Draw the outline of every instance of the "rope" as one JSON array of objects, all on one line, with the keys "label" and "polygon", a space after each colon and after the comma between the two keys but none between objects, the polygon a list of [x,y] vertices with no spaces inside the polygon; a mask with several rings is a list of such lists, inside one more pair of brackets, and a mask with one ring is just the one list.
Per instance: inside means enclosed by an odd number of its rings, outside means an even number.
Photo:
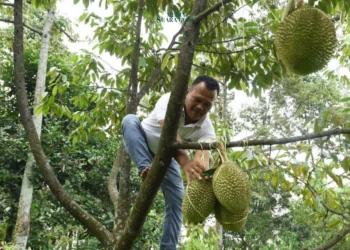
[{"label": "rope", "polygon": [[188,187],[187,185],[186,189],[186,193],[185,191],[187,198],[188,196],[188,199],[191,205],[200,216],[204,219],[207,218],[201,214],[196,208],[192,202],[189,196],[188,195],[188,191],[187,193],[188,189],[187,191]]}]

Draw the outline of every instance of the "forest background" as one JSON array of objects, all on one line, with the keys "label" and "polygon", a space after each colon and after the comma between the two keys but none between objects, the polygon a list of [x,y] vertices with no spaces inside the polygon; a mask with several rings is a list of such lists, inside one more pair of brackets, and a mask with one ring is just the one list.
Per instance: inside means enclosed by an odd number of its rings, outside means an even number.
[{"label": "forest background", "polygon": [[[222,86],[222,93],[211,114],[219,141],[226,141],[229,159],[237,163],[248,173],[252,186],[252,199],[248,222],[244,230],[238,233],[223,232],[219,225],[208,229],[201,226],[185,228],[188,233],[181,238],[180,249],[328,249],[350,249],[349,184],[350,159],[348,155],[350,134],[349,108],[350,2],[343,0],[305,1],[328,14],[335,24],[339,45],[330,66],[320,72],[302,77],[289,74],[277,58],[273,41],[286,1],[164,1],[141,0],[137,1],[103,1],[92,3],[110,14],[102,16],[96,7],[85,10],[92,2],[83,0],[79,21],[91,27],[93,49],[82,50],[78,53],[69,50],[68,41],[78,44],[80,32],[67,17],[63,17],[53,1],[34,0],[30,2],[0,2],[0,21],[9,25],[1,25],[0,48],[1,69],[0,74],[0,247],[7,249],[143,249],[158,248],[162,228],[163,200],[157,190],[175,148],[201,148],[196,144],[174,143],[180,109],[189,82],[199,74],[207,74],[217,78]],[[160,96],[168,91],[172,92],[160,148],[155,158],[150,176],[142,186],[121,143],[120,122],[127,113],[138,113],[142,118],[148,114]],[[182,24],[170,39],[164,33],[164,22],[178,22]],[[250,97],[242,100],[246,105],[240,111],[232,102],[237,96],[238,89]],[[245,137],[237,139],[242,130]],[[106,54],[115,61],[104,59]],[[213,158],[218,153],[213,149]]]}]

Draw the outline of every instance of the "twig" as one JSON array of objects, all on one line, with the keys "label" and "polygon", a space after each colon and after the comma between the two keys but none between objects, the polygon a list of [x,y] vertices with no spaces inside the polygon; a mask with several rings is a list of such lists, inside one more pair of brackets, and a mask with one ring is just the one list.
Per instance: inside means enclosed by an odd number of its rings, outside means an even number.
[{"label": "twig", "polygon": [[[152,75],[148,82],[142,87],[137,95],[137,98],[138,102],[141,100],[146,93],[151,87],[157,79],[161,72],[161,62],[159,62],[156,67],[152,74]],[[176,39],[182,32],[186,23],[186,20],[190,17],[187,17],[184,23],[181,27],[179,31],[173,36],[172,40],[169,45],[167,49],[168,50],[172,49],[172,48],[176,43],[177,45]]]},{"label": "twig", "polygon": [[[36,33],[40,35],[41,36],[42,36],[42,32],[39,30],[23,22],[23,24],[22,22],[23,26]],[[12,23],[13,25],[14,21],[15,20],[8,19],[0,19],[0,22]]]},{"label": "twig", "polygon": [[311,249],[312,250],[325,250],[329,249],[335,245],[345,237],[346,235],[350,233],[350,223],[348,226],[341,231],[337,233],[335,237],[333,238],[328,242],[321,246],[317,248]]},{"label": "twig", "polygon": [[55,24],[54,24],[57,29],[61,32],[65,34],[69,39],[71,42],[77,42],[77,40],[76,40],[70,36],[67,32],[62,29],[62,27],[58,26],[56,22]]},{"label": "twig", "polygon": [[11,7],[14,7],[14,4],[10,3],[0,3],[0,5]]},{"label": "twig", "polygon": [[198,15],[193,18],[198,22],[202,20],[208,16],[212,13],[220,9],[223,5],[228,3],[232,1],[233,0],[221,0],[223,1],[218,1],[216,4],[204,11]]},{"label": "twig", "polygon": [[233,39],[221,41],[217,41],[206,43],[198,43],[195,45],[209,45],[223,43],[227,43],[243,39],[246,39],[251,37],[253,36],[241,37],[243,36],[239,37]]}]

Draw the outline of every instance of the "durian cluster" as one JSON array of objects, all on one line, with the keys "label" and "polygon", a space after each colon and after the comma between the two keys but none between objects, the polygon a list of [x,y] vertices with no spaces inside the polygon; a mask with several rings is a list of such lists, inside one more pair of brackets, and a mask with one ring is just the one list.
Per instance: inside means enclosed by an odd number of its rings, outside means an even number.
[{"label": "durian cluster", "polygon": [[330,18],[325,13],[318,9],[312,7],[305,6],[296,9],[287,16],[278,28],[275,40],[276,50],[278,58],[279,58],[290,72],[300,75],[306,75],[318,71],[325,67],[331,58],[336,48],[337,44],[336,34],[334,24]]},{"label": "durian cluster", "polygon": [[187,186],[183,202],[183,206],[182,208],[185,222],[190,223],[202,223],[213,211],[218,222],[222,225],[224,229],[232,231],[238,231],[243,228],[247,220],[248,212],[248,208],[250,200],[251,192],[248,176],[242,169],[232,162],[227,161],[216,168],[212,179],[200,180],[194,180]]}]

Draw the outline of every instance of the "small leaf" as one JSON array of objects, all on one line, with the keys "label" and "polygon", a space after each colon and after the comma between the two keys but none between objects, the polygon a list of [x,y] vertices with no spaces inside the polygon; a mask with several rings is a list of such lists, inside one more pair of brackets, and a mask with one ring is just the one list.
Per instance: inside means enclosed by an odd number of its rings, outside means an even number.
[{"label": "small leaf", "polygon": [[165,55],[161,65],[161,70],[163,70],[167,64],[168,61],[171,54],[169,50]]},{"label": "small leaf", "polygon": [[329,228],[333,228],[340,223],[340,220],[338,219],[336,219],[334,220],[329,223],[328,223],[327,227]]},{"label": "small leaf", "polygon": [[345,97],[347,98],[343,98],[338,101],[340,102],[345,102],[350,101],[350,97]]},{"label": "small leaf", "polygon": [[216,169],[210,169],[205,171],[204,171],[201,173],[205,176],[212,176],[214,173]]}]

